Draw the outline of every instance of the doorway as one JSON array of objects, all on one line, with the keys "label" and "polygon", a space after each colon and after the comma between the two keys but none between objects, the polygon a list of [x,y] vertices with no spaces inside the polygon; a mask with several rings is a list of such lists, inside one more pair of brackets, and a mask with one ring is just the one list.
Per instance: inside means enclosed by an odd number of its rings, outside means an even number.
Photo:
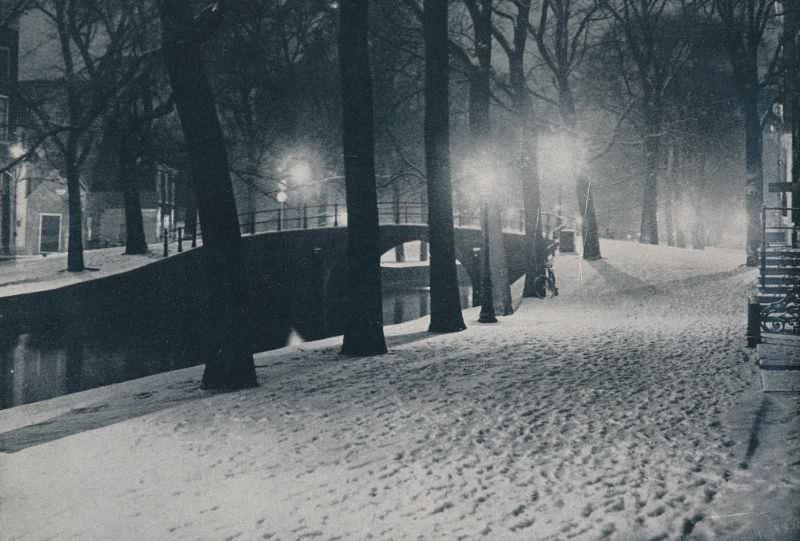
[{"label": "doorway", "polygon": [[39,253],[56,252],[60,251],[61,229],[61,215],[57,214],[40,214],[40,226]]}]

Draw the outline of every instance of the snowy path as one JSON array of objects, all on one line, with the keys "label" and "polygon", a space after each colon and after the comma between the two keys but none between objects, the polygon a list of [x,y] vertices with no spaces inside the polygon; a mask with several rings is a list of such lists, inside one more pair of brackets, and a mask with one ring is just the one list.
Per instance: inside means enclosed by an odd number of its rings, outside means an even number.
[{"label": "snowy path", "polygon": [[[755,275],[739,266],[741,253],[644,247],[619,241],[603,243],[605,260],[588,265],[571,256],[558,259],[560,298],[523,302],[518,313],[491,327],[476,324],[477,309],[467,310],[468,331],[452,335],[428,336],[424,320],[391,327],[391,354],[375,358],[349,359],[337,355],[336,338],[259,355],[259,389],[215,396],[196,390],[199,369],[190,369],[0,412],[0,448],[17,451],[0,456],[0,539],[468,539],[714,539],[750,539],[754,522],[776,525],[763,539],[798,539],[800,526],[790,520],[800,509],[799,457],[798,402],[796,395],[770,396],[773,411],[781,414],[753,449],[752,425],[763,396],[743,345],[746,288]],[[771,497],[774,505],[757,508],[741,498]]]}]

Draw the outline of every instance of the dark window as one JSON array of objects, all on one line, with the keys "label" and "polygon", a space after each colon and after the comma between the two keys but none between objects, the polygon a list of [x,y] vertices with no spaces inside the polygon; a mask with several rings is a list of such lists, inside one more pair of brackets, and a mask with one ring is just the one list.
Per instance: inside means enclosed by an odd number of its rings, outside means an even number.
[{"label": "dark window", "polygon": [[9,101],[8,97],[4,96],[0,96],[0,140],[4,141],[8,141],[9,125]]},{"label": "dark window", "polygon": [[11,61],[10,50],[6,47],[0,47],[0,81],[6,81],[10,80],[11,76]]}]

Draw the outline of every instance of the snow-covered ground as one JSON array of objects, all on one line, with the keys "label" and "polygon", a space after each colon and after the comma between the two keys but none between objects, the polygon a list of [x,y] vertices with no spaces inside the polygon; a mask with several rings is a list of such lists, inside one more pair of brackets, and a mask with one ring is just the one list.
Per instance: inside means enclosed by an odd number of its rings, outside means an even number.
[{"label": "snow-covered ground", "polygon": [[755,274],[740,266],[742,253],[718,250],[694,251],[604,240],[604,260],[587,264],[574,256],[558,257],[559,298],[523,301],[516,314],[495,325],[477,325],[477,308],[465,311],[469,330],[451,335],[428,335],[424,319],[387,328],[390,354],[354,360],[337,355],[339,339],[294,345],[257,356],[260,388],[224,395],[197,390],[200,368],[190,368],[0,412],[0,508],[0,539],[199,539],[203,540],[300,539],[666,539],[800,540],[800,434],[797,395],[761,394],[755,368],[744,347],[746,294]]}]

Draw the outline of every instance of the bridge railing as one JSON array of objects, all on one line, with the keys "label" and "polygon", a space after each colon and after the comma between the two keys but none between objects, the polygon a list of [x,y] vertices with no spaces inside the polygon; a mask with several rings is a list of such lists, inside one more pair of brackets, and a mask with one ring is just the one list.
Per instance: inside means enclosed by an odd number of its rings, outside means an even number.
[{"label": "bridge railing", "polygon": [[[344,204],[334,203],[322,205],[306,205],[289,207],[285,206],[240,213],[239,221],[242,234],[254,234],[266,232],[347,226],[347,210]],[[377,206],[380,225],[397,224],[424,225],[428,223],[428,204],[417,202],[379,201]],[[454,209],[454,223],[455,227],[481,228],[480,210],[468,208]],[[502,218],[503,229],[512,232],[524,232],[525,228],[524,210],[520,209],[505,209]],[[545,231],[550,232],[550,219],[546,221]]]}]

